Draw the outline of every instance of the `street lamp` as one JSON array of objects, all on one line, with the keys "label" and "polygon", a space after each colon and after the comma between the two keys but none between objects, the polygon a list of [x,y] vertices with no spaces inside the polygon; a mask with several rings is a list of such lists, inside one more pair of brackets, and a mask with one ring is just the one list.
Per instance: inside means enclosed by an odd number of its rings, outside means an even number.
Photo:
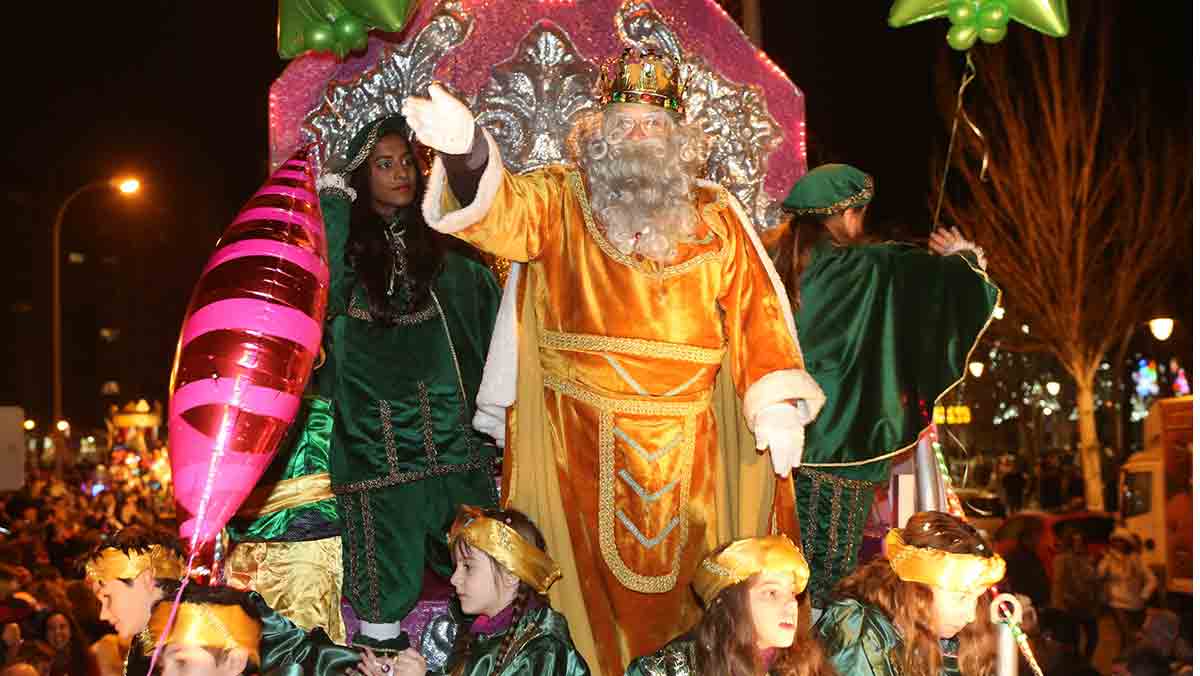
[{"label": "street lamp", "polygon": [[1157,317],[1152,319],[1148,322],[1151,333],[1158,341],[1166,341],[1171,335],[1173,331],[1174,320],[1168,317]]},{"label": "street lamp", "polygon": [[70,427],[69,422],[65,420],[60,419],[56,424],[56,429],[60,432],[65,433]]},{"label": "street lamp", "polygon": [[969,371],[973,376],[977,378],[981,377],[984,371],[985,366],[983,362],[979,361],[971,361],[968,366]]},{"label": "street lamp", "polygon": [[1046,389],[1047,393],[1051,396],[1056,396],[1059,394],[1061,387],[1060,383],[1056,381],[1050,381],[1046,383]]},{"label": "street lamp", "polygon": [[23,423],[23,428],[27,431],[33,431],[36,427],[36,422],[31,419],[26,419]]},{"label": "street lamp", "polygon": [[[65,431],[62,406],[62,341],[61,264],[61,234],[65,215],[69,206],[83,193],[96,188],[112,188],[124,195],[134,195],[140,188],[140,180],[130,177],[124,177],[90,182],[79,187],[62,202],[57,212],[52,230],[52,264],[51,273],[52,295],[51,301],[52,309],[52,339],[53,419],[59,421],[59,432]],[[61,449],[56,445],[56,455],[58,459],[58,471],[61,475]]]}]

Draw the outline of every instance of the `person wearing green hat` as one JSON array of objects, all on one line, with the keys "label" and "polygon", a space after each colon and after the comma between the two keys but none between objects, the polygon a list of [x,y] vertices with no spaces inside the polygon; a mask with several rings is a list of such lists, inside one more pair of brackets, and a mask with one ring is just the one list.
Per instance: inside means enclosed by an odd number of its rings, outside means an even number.
[{"label": "person wearing green hat", "polygon": [[399,624],[418,601],[426,564],[437,573],[450,576],[450,557],[442,537],[460,504],[494,505],[498,499],[494,475],[498,452],[490,439],[471,429],[475,400],[501,294],[493,272],[426,225],[419,210],[425,182],[404,118],[389,115],[358,130],[339,172],[322,174],[318,184],[328,240],[330,287],[322,349],[325,360],[312,376],[311,388],[317,396],[297,445],[313,458],[313,449],[327,445],[328,483],[323,495],[334,498],[341,531],[342,586],[332,598],[346,597],[361,625],[351,644],[379,650],[407,648]]},{"label": "person wearing green hat", "polygon": [[863,233],[866,212],[876,190],[871,176],[846,164],[827,164],[812,169],[793,186],[782,207],[793,215],[788,231],[779,240],[774,260],[793,307],[799,340],[809,369],[827,396],[827,405],[808,428],[808,442],[802,464],[793,475],[804,550],[812,567],[811,586],[814,605],[822,606],[836,582],[856,567],[863,529],[878,486],[889,477],[891,459],[913,447],[939,396],[962,379],[968,357],[999,303],[1000,291],[986,276],[983,252],[955,229],[935,229],[926,248],[900,243],[876,242]]}]

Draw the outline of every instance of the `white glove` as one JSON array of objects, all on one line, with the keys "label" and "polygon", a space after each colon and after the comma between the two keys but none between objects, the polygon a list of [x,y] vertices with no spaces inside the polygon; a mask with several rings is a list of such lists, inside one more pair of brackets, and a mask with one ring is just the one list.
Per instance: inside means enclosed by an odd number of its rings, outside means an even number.
[{"label": "white glove", "polygon": [[792,470],[800,466],[804,448],[804,433],[805,417],[797,407],[788,403],[776,403],[766,407],[756,415],[754,423],[757,449],[761,451],[769,448],[775,473],[784,478],[790,476]]},{"label": "white glove", "polygon": [[405,99],[401,111],[418,140],[423,144],[443,153],[459,155],[468,153],[471,149],[474,138],[475,128],[474,116],[465,105],[449,93],[439,84],[434,83],[429,88],[430,98],[411,96]]}]

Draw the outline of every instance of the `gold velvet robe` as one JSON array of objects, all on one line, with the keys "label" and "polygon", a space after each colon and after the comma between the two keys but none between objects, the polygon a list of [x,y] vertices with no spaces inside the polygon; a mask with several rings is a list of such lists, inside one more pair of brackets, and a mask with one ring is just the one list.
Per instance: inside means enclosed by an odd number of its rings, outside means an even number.
[{"label": "gold velvet robe", "polygon": [[[505,504],[528,513],[545,532],[551,553],[564,569],[564,580],[551,590],[554,604],[567,615],[578,646],[597,673],[621,674],[630,659],[658,648],[693,625],[701,613],[688,586],[702,556],[725,539],[782,530],[796,537],[793,486],[772,476],[769,460],[753,452],[753,438],[746,426],[766,405],[804,400],[814,416],[824,398],[805,369],[779,281],[733,198],[721,187],[707,182],[697,191],[700,225],[694,242],[680,245],[680,255],[670,265],[655,265],[618,252],[591,214],[583,176],[574,167],[552,166],[517,177],[504,171],[494,142],[489,137],[490,157],[474,201],[461,209],[447,188],[440,161],[435,164],[424,208],[427,222],[500,257],[529,263],[519,294],[518,386],[505,461]],[[714,416],[714,397],[732,405],[733,389],[739,396],[746,423]],[[733,386],[718,388],[719,373]]]}]

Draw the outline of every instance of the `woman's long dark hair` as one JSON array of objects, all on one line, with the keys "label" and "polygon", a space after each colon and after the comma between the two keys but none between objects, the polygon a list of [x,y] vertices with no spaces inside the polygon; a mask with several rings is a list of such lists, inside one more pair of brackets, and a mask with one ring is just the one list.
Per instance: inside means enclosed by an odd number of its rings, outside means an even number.
[{"label": "woman's long dark hair", "polygon": [[[433,282],[441,271],[446,248],[437,233],[427,226],[419,208],[425,192],[425,176],[417,168],[413,203],[397,211],[397,216],[405,226],[403,240],[405,279],[397,277],[394,282],[396,304],[388,295],[389,277],[394,264],[393,253],[386,236],[388,223],[373,210],[370,189],[370,161],[368,157],[350,176],[350,184],[358,196],[351,206],[349,237],[346,250],[346,262],[355,272],[358,282],[364,287],[372,321],[387,326],[394,325],[400,316],[423,309],[431,302],[430,293]],[[401,132],[384,132],[378,139],[393,135],[404,139],[415,162],[417,158],[415,148]]]},{"label": "woman's long dark hair", "polygon": [[[942,657],[933,615],[933,592],[924,583],[901,581],[885,558],[881,556],[861,567],[839,582],[834,591],[834,598],[851,598],[876,607],[884,613],[903,637],[903,643],[894,653],[903,674],[914,676],[936,676],[942,672]],[[914,514],[903,529],[905,543],[913,546],[931,548],[953,553],[990,557],[994,552],[974,528],[954,516],[933,511]],[[986,593],[978,599],[975,620],[958,633],[958,659],[961,672],[964,676],[987,676],[994,673],[995,642],[988,617],[989,599]]]},{"label": "woman's long dark hair", "polygon": [[[793,217],[786,233],[781,237],[775,249],[773,261],[789,298],[795,309],[800,306],[800,280],[809,263],[811,250],[822,236],[832,236],[826,227],[825,222],[828,216],[813,214],[798,214]],[[874,240],[864,234],[850,242],[838,242],[839,245],[850,245],[868,243]],[[863,209],[866,207],[855,207],[855,209]]]}]

